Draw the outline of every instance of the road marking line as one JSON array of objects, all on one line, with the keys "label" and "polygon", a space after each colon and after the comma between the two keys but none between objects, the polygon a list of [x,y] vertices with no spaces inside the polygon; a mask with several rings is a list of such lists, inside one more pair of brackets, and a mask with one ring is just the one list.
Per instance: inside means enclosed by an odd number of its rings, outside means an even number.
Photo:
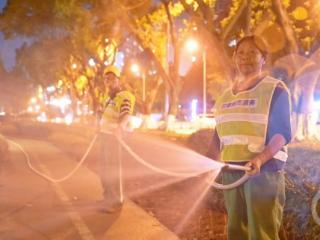
[{"label": "road marking line", "polygon": [[[70,200],[69,198],[60,185],[56,183],[51,183],[53,186],[56,193],[61,201],[63,206],[67,209],[67,213],[69,216],[73,224],[76,228],[79,234],[83,240],[95,240],[95,238],[90,230],[78,212],[73,209],[73,205]],[[49,170],[44,164],[40,163],[39,162],[39,166],[47,175],[51,175],[50,171]]]},{"label": "road marking line", "polygon": [[[52,185],[63,206],[67,209],[67,213],[69,216],[73,224],[77,230],[82,240],[95,240],[94,236],[78,212],[74,210],[73,205],[70,200],[68,196],[64,191],[60,185],[60,184],[52,182],[50,182]],[[40,169],[47,175],[51,175],[51,173],[49,170],[43,163],[39,162],[38,164]],[[28,153],[24,151],[25,152],[23,153],[28,155]]]}]

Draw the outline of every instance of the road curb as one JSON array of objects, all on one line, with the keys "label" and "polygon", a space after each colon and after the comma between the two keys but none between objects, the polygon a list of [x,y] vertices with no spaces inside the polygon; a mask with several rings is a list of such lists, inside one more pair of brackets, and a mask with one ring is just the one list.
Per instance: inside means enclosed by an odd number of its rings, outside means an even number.
[{"label": "road curb", "polygon": [[122,210],[118,218],[112,225],[105,234],[103,239],[122,240],[130,239],[131,240],[179,240],[179,238],[172,232],[164,226],[155,218],[151,216],[141,208],[134,203],[130,200],[126,199],[122,208]]}]

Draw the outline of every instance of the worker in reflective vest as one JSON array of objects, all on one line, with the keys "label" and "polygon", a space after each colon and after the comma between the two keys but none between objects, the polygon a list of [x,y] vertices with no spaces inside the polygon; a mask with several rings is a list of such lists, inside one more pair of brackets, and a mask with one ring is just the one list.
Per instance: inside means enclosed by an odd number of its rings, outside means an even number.
[{"label": "worker in reflective vest", "polygon": [[105,107],[103,111],[102,122],[102,127],[109,128],[115,127],[119,129],[119,131],[124,130],[128,130],[129,126],[130,117],[133,112],[134,107],[135,103],[135,96],[130,92],[121,88],[120,79],[120,72],[118,68],[111,65],[106,68],[104,72],[104,83],[108,94],[107,98],[105,102]]},{"label": "worker in reflective vest", "polygon": [[135,102],[135,98],[132,93],[121,88],[120,79],[120,70],[114,66],[108,66],[104,72],[104,84],[106,89],[107,97],[105,101],[102,118],[102,130],[106,130],[114,134],[101,134],[100,137],[101,148],[100,173],[101,181],[103,188],[103,200],[98,201],[98,209],[103,212],[107,213],[111,213],[115,211],[120,210],[123,202],[121,188],[121,177],[119,172],[121,167],[120,162],[120,144],[118,140],[122,135],[123,130],[124,131],[130,130],[130,118],[134,108]]},{"label": "worker in reflective vest", "polygon": [[[286,146],[291,141],[290,112],[290,102],[289,93],[286,87],[282,82],[267,75],[262,69],[267,53],[262,40],[256,36],[246,36],[237,43],[234,55],[234,62],[237,69],[237,76],[232,87],[223,93],[216,103],[217,114],[216,119],[216,129],[214,133],[211,148],[214,158],[229,163],[249,166],[252,170],[247,172],[251,176],[247,182],[237,188],[223,191],[228,217],[228,240],[239,239],[264,240],[279,239],[278,233],[280,228],[285,200],[285,189],[283,168],[288,156]],[[241,173],[226,169],[223,173],[223,183],[225,184],[233,182],[241,177]]]}]

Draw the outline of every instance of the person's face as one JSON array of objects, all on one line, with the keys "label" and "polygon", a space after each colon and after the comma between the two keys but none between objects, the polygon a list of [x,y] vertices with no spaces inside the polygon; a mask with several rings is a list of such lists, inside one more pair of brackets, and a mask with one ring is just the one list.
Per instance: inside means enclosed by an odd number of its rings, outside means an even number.
[{"label": "person's face", "polygon": [[106,75],[105,73],[104,79],[104,83],[107,90],[107,91],[112,92],[116,91],[119,87],[119,79],[115,74],[111,73],[107,73]]},{"label": "person's face", "polygon": [[253,42],[249,40],[246,40],[240,44],[235,54],[235,58],[234,60],[238,71],[244,76],[248,76],[254,74],[256,74],[260,72],[264,63],[264,59],[262,54],[260,51]]}]

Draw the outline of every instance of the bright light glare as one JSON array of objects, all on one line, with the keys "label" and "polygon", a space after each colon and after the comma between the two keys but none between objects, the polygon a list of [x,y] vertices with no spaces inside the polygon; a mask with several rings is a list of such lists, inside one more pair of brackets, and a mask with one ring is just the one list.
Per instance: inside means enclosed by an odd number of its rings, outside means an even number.
[{"label": "bright light glare", "polygon": [[96,64],[93,58],[90,58],[88,62],[88,64],[92,67],[96,65]]},{"label": "bright light glare", "polygon": [[48,88],[47,86],[47,91],[50,92],[54,92],[56,90],[55,86],[49,86]]},{"label": "bright light glare", "polygon": [[45,112],[42,112],[37,118],[38,121],[42,122],[46,122],[48,120]]},{"label": "bright light glare", "polygon": [[154,121],[160,121],[162,117],[162,114],[160,113],[152,113],[151,115],[150,113],[150,118]]},{"label": "bright light glare", "polygon": [[59,99],[55,98],[50,101],[50,103],[51,105],[59,107],[64,107],[71,104],[71,100],[66,97],[64,97]]},{"label": "bright light glare", "polygon": [[35,97],[32,97],[30,100],[31,103],[34,104],[38,101],[37,100]]},{"label": "bright light glare", "polygon": [[131,65],[130,69],[134,74],[139,75],[140,71],[140,68],[138,64],[136,63],[135,63]]},{"label": "bright light glare", "polygon": [[130,119],[130,125],[133,129],[138,128],[140,127],[142,123],[142,119],[138,117],[134,116],[131,116]]},{"label": "bright light glare", "polygon": [[41,107],[39,106],[41,105],[35,105],[35,111],[38,112],[39,112]]},{"label": "bright light glare", "polygon": [[193,39],[188,39],[186,42],[186,47],[188,51],[192,53],[193,52],[195,52],[199,50],[199,44],[197,40]]},{"label": "bright light glare", "polygon": [[72,64],[72,69],[76,69],[77,68],[77,64],[75,63]]},{"label": "bright light glare", "polygon": [[237,41],[238,40],[234,39],[230,41],[228,45],[230,46],[228,47],[235,47],[237,43]]},{"label": "bright light glare", "polygon": [[318,110],[319,112],[320,108],[320,100],[316,101],[314,101],[313,106],[314,110]]},{"label": "bright light glare", "polygon": [[27,110],[29,113],[33,112],[33,107],[31,106],[29,106]]},{"label": "bright light glare", "polygon": [[59,117],[52,119],[52,122],[57,123],[62,123],[63,121],[63,119]]},{"label": "bright light glare", "polygon": [[69,114],[65,116],[65,122],[67,125],[71,125],[73,121],[73,117],[72,114]]},{"label": "bright light glare", "polygon": [[318,101],[314,101],[313,104],[313,112],[311,118],[312,116],[312,121],[316,123],[315,124],[320,120],[320,100],[316,100]]},{"label": "bright light glare", "polygon": [[191,103],[191,120],[195,120],[197,116],[197,107],[198,101],[197,99],[193,99]]},{"label": "bright light glare", "polygon": [[61,80],[58,80],[58,88],[61,88],[63,85],[63,80],[59,79]]}]

